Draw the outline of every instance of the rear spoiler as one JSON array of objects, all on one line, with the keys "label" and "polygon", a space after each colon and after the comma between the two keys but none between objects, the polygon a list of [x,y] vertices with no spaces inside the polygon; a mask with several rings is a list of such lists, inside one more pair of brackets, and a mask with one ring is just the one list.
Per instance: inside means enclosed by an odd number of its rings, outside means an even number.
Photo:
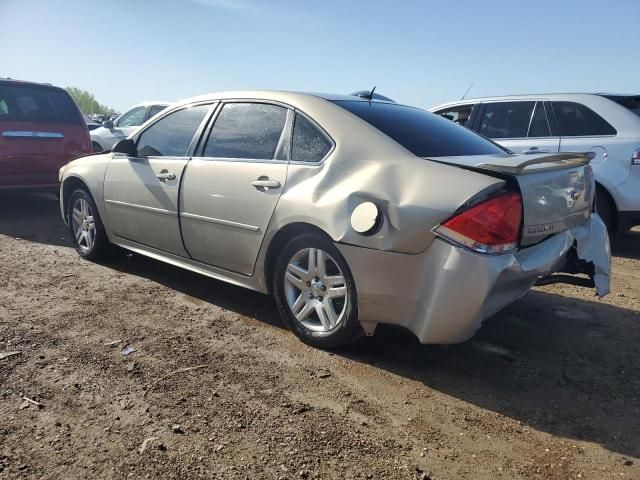
[{"label": "rear spoiler", "polygon": [[[478,168],[518,175],[532,173],[585,166],[595,157],[595,153],[591,152],[585,153],[570,153],[546,154],[537,155],[533,157],[514,165],[512,158],[507,164],[483,163],[475,165]],[[549,164],[542,168],[537,168],[525,170],[532,165],[540,165],[542,164]]]}]

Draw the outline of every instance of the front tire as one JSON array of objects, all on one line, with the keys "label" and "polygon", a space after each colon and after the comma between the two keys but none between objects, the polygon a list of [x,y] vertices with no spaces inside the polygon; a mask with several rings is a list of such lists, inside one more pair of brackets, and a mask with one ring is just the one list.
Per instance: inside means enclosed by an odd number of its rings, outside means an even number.
[{"label": "front tire", "polygon": [[104,258],[108,255],[111,246],[109,242],[97,208],[90,194],[85,189],[78,189],[73,192],[69,201],[67,215],[70,235],[75,249],[82,258],[93,261],[99,260]]},{"label": "front tire", "polygon": [[354,280],[346,261],[332,242],[317,234],[305,234],[296,237],[289,241],[282,250],[276,261],[273,278],[273,290],[280,315],[284,322],[295,335],[306,344],[323,349],[332,349],[344,346],[358,339],[363,333],[357,317],[357,300]]}]

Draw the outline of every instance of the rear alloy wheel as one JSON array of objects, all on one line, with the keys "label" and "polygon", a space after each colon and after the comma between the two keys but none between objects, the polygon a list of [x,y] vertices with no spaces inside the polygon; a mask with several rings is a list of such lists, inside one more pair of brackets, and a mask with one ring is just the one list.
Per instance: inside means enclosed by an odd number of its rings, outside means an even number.
[{"label": "rear alloy wheel", "polygon": [[335,348],[354,341],[362,335],[362,330],[357,319],[356,294],[353,279],[345,260],[332,243],[317,235],[307,234],[294,239],[287,244],[279,256],[274,273],[274,292],[281,315],[288,327],[304,342],[320,348]]},{"label": "rear alloy wheel", "polygon": [[68,214],[69,231],[75,248],[81,257],[90,260],[96,260],[102,258],[108,253],[110,246],[96,206],[89,193],[82,189],[74,191],[69,201]]}]

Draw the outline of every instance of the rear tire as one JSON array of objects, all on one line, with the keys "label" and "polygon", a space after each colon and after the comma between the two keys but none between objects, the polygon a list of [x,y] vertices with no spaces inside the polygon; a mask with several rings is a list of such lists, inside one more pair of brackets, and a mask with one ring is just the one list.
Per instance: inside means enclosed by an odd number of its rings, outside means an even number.
[{"label": "rear tire", "polygon": [[81,188],[74,191],[70,198],[67,209],[67,215],[70,235],[75,249],[82,258],[92,261],[103,259],[107,257],[111,251],[111,245],[108,240],[104,226],[102,222],[97,208],[90,194],[86,190]]},{"label": "rear tire", "polygon": [[100,144],[94,141],[92,141],[92,147],[93,153],[98,153],[103,151],[104,150]]},{"label": "rear tire", "polygon": [[284,246],[276,261],[273,278],[273,290],[278,310],[283,321],[301,341],[311,346],[323,349],[334,349],[352,343],[364,334],[357,317],[357,300],[354,280],[346,261],[331,241],[317,234],[303,234],[292,239]]},{"label": "rear tire", "polygon": [[596,205],[595,210],[602,219],[606,226],[609,233],[615,232],[618,226],[617,215],[617,210],[615,205],[606,191],[601,187],[597,187],[596,194]]}]

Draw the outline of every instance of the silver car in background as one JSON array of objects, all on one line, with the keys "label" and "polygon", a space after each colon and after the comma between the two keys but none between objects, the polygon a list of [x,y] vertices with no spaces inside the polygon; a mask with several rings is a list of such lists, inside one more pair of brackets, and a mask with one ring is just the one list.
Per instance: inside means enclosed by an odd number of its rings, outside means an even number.
[{"label": "silver car in background", "polygon": [[118,143],[112,152],[74,160],[61,170],[60,207],[79,255],[94,260],[108,253],[111,244],[233,284],[274,295],[283,321],[304,342],[322,348],[338,347],[374,331],[379,322],[408,328],[423,343],[456,343],[470,338],[484,320],[527,292],[541,278],[552,281],[554,272],[586,273],[590,278],[563,276],[596,286],[599,295],[608,293],[610,264],[608,237],[603,222],[592,211],[595,184],[586,154],[512,155],[473,132],[423,110],[389,102],[355,97],[266,91],[208,94],[179,102],[142,126],[133,136]]},{"label": "silver car in background", "polygon": [[565,152],[591,152],[594,157],[591,163],[596,181],[597,210],[611,231],[629,228],[640,224],[640,95],[606,94],[558,94],[525,95],[469,99],[433,107],[431,111],[473,130],[495,141],[515,153],[531,154]]},{"label": "silver car in background", "polygon": [[156,115],[170,105],[170,102],[156,101],[147,101],[139,104],[131,108],[119,116],[114,120],[108,120],[103,122],[101,127],[91,130],[90,134],[93,151],[98,152],[109,150],[119,141],[126,138],[137,130],[143,123]]}]

